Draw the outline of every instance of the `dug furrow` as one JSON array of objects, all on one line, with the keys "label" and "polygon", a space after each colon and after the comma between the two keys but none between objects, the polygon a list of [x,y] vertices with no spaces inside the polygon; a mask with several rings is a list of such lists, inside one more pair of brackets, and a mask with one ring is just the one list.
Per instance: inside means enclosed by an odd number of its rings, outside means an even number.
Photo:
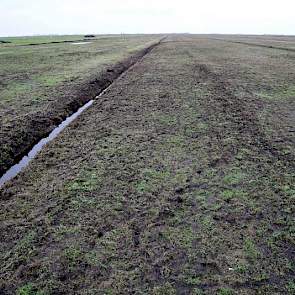
[{"label": "dug furrow", "polygon": [[[49,144],[27,168],[1,191],[0,268],[0,293],[12,294],[25,288],[47,294],[287,294],[294,286],[294,223],[292,217],[294,206],[294,146],[288,129],[295,117],[281,115],[292,109],[286,103],[267,102],[256,93],[257,89],[265,91],[269,82],[277,78],[265,71],[269,62],[278,63],[278,58],[270,59],[266,48],[244,48],[240,45],[188,36],[170,36],[119,78],[103,95],[54,141]],[[285,72],[295,62],[290,59],[275,70]]]}]

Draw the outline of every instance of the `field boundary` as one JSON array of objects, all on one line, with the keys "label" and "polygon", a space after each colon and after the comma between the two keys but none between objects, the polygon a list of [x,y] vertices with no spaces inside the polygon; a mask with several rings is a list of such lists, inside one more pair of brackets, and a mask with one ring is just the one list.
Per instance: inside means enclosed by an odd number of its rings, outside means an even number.
[{"label": "field boundary", "polygon": [[20,44],[19,46],[30,46],[41,45],[52,44],[69,43],[80,42],[93,41],[93,39],[79,39],[75,40],[71,40],[55,41],[48,42],[36,43],[31,43],[23,45]]},{"label": "field boundary", "polygon": [[291,48],[275,46],[271,45],[267,45],[255,43],[240,41],[234,41],[225,39],[213,38],[209,38],[212,40],[222,41],[230,43],[246,45],[260,47],[272,49],[284,50],[289,51],[295,52],[295,49]]},{"label": "field boundary", "polygon": [[0,139],[0,177],[12,166],[21,160],[21,158],[27,154],[35,144],[39,142],[43,138],[48,136],[52,130],[66,118],[75,112],[82,106],[100,94],[125,72],[134,65],[154,48],[160,44],[166,37],[164,37],[159,40],[133,54],[103,71],[96,77],[85,84],[72,96],[50,103],[46,111],[41,111],[25,116],[20,123],[22,128],[15,128],[14,132],[6,137]]}]

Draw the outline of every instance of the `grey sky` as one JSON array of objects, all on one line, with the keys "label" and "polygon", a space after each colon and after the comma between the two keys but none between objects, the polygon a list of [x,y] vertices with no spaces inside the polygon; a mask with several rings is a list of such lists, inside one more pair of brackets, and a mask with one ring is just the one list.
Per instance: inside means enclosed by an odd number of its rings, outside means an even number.
[{"label": "grey sky", "polygon": [[73,0],[0,0],[0,9],[1,13],[0,24],[0,36],[47,34],[111,33],[160,33],[179,32],[202,33],[230,33],[273,34],[290,34],[295,35],[295,0],[249,0],[245,1],[235,0],[183,0],[179,1],[163,0]]}]

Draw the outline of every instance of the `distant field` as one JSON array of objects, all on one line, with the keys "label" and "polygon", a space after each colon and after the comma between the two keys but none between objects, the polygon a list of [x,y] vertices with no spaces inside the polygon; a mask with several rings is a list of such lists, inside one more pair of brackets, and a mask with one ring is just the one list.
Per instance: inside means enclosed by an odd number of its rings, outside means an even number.
[{"label": "distant field", "polygon": [[[295,283],[295,51],[266,46],[263,38],[250,36],[176,35],[168,36],[149,51],[113,83],[88,109],[42,150],[18,176],[0,188],[0,294],[37,295],[73,294],[213,295],[295,295]],[[5,104],[5,118],[17,119],[15,111],[24,114],[35,108],[45,109],[50,97],[68,96],[80,81],[88,80],[84,87],[90,87],[89,73],[95,73],[99,50],[113,51],[100,60],[105,67],[110,60],[115,61],[124,47],[124,54],[154,40],[152,36],[124,40],[120,37],[93,42],[89,45],[48,45],[51,49],[24,47],[18,64],[11,53],[7,55],[13,64],[8,82],[22,76],[18,68],[24,71],[36,55],[37,61],[29,69],[32,77],[41,85],[38,91],[50,90],[44,100],[34,105],[28,90],[26,99],[15,99],[13,94]],[[58,81],[40,83],[39,77],[51,77],[51,73]],[[68,88],[62,88],[66,74]],[[50,68],[51,59],[55,66]],[[42,70],[37,71],[40,63]]]},{"label": "distant field", "polygon": [[80,40],[84,38],[84,36],[82,35],[63,35],[59,36],[55,35],[50,36],[40,36],[20,37],[0,37],[0,43],[1,41],[8,42],[4,44],[7,46],[24,45],[43,43],[58,42]]},{"label": "distant field", "polygon": [[139,37],[140,38],[146,37],[148,38],[153,36],[151,35],[147,36],[132,34],[134,35],[94,35],[88,34],[90,35],[50,35],[40,36],[8,37],[0,37],[0,45],[2,40],[3,42],[7,46],[23,45],[23,46],[35,44],[51,43],[64,42],[71,42],[80,40],[81,41],[87,39],[96,40],[103,39],[116,38],[127,39]]},{"label": "distant field", "polygon": [[108,66],[126,57],[131,53],[145,46],[156,39],[156,36],[126,37],[124,38],[120,36],[99,38],[92,41],[88,44],[80,44],[67,43],[32,46],[19,47],[18,44],[27,44],[30,42],[51,42],[52,39],[61,41],[68,40],[82,40],[82,36],[73,36],[69,37],[54,37],[16,38],[13,44],[0,44],[0,75],[1,79],[0,100],[0,111],[1,119],[9,120],[11,109],[14,113],[13,116],[28,112],[36,108],[40,107],[49,100],[54,99],[51,95],[60,94],[58,91],[51,92],[59,86],[75,86],[77,82],[84,80]]},{"label": "distant field", "polygon": [[[68,104],[74,99],[89,100],[95,91],[87,92],[87,86],[94,81],[98,81],[99,75],[109,67],[158,40],[161,37],[154,35],[105,35],[92,38],[86,43],[84,36],[47,36],[4,38],[0,39],[11,43],[0,44],[0,174],[12,163],[11,159],[26,145],[30,146],[43,132],[41,124],[46,127],[45,134],[47,129],[52,127],[51,123],[43,122],[48,118],[58,122],[60,116],[64,116],[65,112],[51,115],[59,109],[66,109]],[[65,41],[76,41],[72,43],[61,43]],[[28,45],[33,44],[43,43],[40,45]],[[33,135],[38,131],[40,135]],[[55,44],[50,42],[62,42]],[[89,95],[90,97],[80,97]]]},{"label": "distant field", "polygon": [[288,36],[266,35],[262,35],[264,36],[256,35],[211,35],[211,37],[217,38],[239,43],[240,42],[246,44],[255,45],[259,45],[267,47],[270,47],[295,51],[295,37],[293,36]]}]

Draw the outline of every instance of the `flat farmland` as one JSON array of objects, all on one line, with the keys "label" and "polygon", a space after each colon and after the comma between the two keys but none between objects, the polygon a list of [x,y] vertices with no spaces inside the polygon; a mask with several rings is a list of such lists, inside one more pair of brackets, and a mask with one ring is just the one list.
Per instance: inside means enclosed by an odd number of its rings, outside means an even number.
[{"label": "flat farmland", "polygon": [[293,36],[289,36],[267,35],[210,35],[209,38],[212,37],[219,39],[223,39],[227,41],[232,41],[230,42],[245,44],[254,45],[272,48],[283,49],[293,51],[295,51],[295,37]]},{"label": "flat farmland", "polygon": [[0,40],[11,43],[0,43],[0,171],[0,175],[19,159],[39,140],[47,134],[68,115],[88,100],[92,98],[120,72],[130,61],[130,57],[160,39],[157,35],[134,35],[130,36],[110,35],[92,37],[87,39],[83,36],[53,36],[2,38]]},{"label": "flat farmland", "polygon": [[[1,188],[0,237],[0,294],[219,294],[294,294],[295,248],[294,242],[295,154],[295,51],[238,43],[240,36],[220,36],[188,35],[169,35],[115,80],[99,98],[54,140],[50,142],[24,170]],[[156,42],[160,37],[153,36],[148,42]],[[264,46],[260,39],[254,42]]]}]

